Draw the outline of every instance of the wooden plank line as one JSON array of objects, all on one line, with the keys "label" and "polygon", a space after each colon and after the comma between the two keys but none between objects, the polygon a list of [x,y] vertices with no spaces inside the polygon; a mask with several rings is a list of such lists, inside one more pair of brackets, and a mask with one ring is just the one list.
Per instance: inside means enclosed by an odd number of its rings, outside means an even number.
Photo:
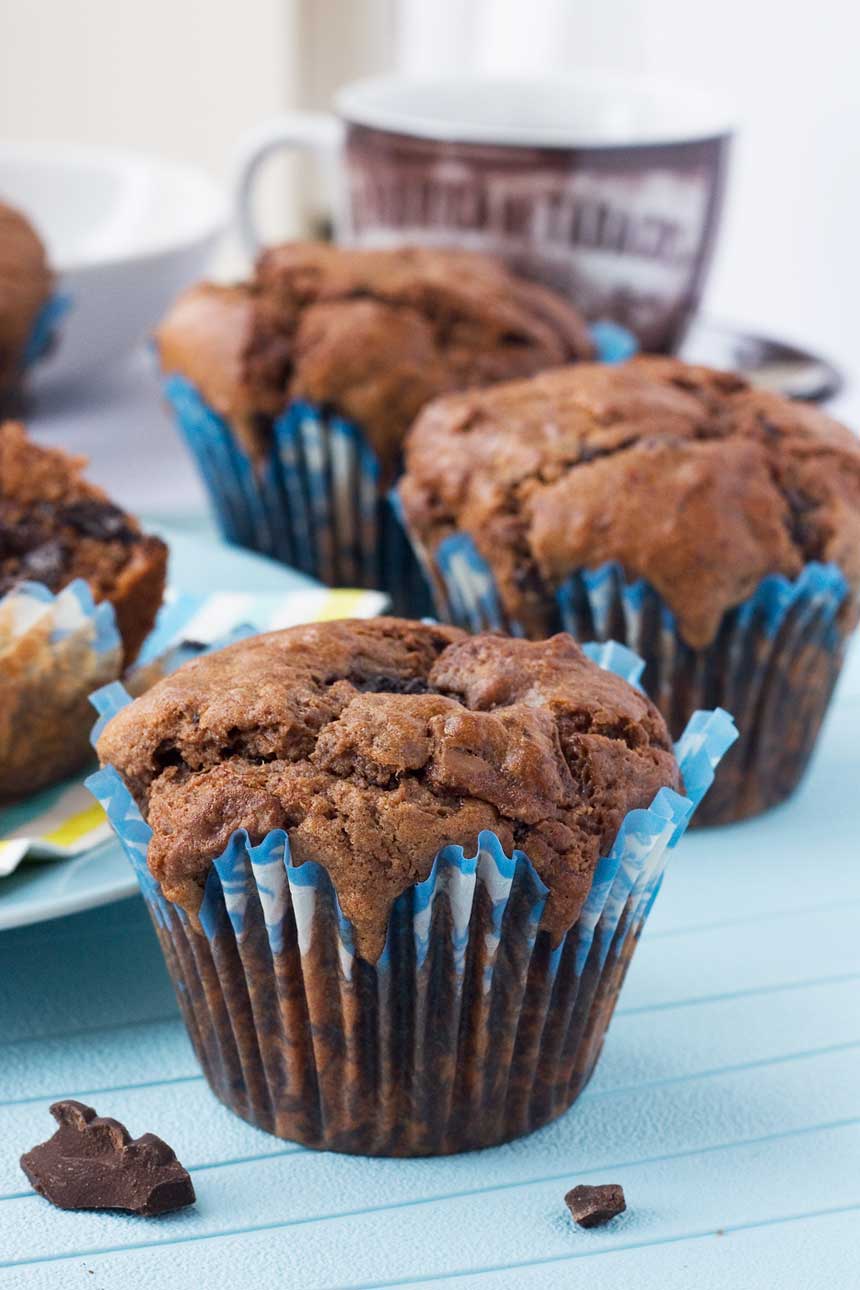
[{"label": "wooden plank line", "polygon": [[668,1001],[660,1003],[638,1005],[631,1007],[618,1007],[615,1012],[615,1017],[645,1014],[651,1012],[683,1008],[748,997],[769,995],[775,993],[821,986],[844,984],[854,981],[860,981],[860,973],[853,972],[815,978],[811,978],[796,982],[783,982],[726,992]]},{"label": "wooden plank line", "polygon": [[41,1034],[20,1036],[14,1039],[0,1040],[0,1049],[27,1044],[31,1044],[104,1034],[144,1026],[162,1024],[169,1021],[180,1020],[178,1006],[173,1010],[153,1016],[112,1023],[107,1025],[94,1025]]},{"label": "wooden plank line", "polygon": [[171,1077],[154,1080],[124,1083],[116,1085],[33,1095],[26,1097],[0,1100],[0,1112],[5,1108],[71,1098],[79,1100],[101,1095],[140,1090],[150,1088],[164,1087],[187,1083],[200,1083],[204,1078],[201,1072],[197,1074]]},{"label": "wooden plank line", "polygon": [[646,926],[642,934],[643,943],[673,938],[685,935],[731,927],[736,927],[764,922],[779,922],[791,917],[799,918],[814,914],[826,913],[840,911],[860,905],[860,897],[850,899],[838,900],[819,905],[812,905],[782,910],[766,911],[708,922],[690,923],[652,931]]}]

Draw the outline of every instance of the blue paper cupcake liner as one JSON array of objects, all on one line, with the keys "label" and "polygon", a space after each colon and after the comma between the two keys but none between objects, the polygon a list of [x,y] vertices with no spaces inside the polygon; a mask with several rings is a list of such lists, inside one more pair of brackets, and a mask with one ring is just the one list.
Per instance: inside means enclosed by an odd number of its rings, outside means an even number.
[{"label": "blue paper cupcake liner", "polygon": [[327,585],[387,590],[396,612],[420,618],[430,611],[431,601],[425,580],[387,498],[380,491],[378,462],[360,428],[311,404],[297,401],[272,422],[272,443],[266,458],[255,462],[239,443],[227,422],[205,404],[195,387],[182,376],[170,376],[164,387],[183,435],[207,487],[221,531],[228,540],[278,559]]},{"label": "blue paper cupcake liner", "polygon": [[[265,458],[254,461],[224,419],[207,405],[194,385],[180,375],[165,378],[164,389],[183,436],[207,488],[222,533],[230,541],[267,554],[328,585],[373,588],[388,592],[394,612],[418,618],[432,613],[432,599],[423,574],[388,498],[381,492],[380,463],[361,427],[319,406],[298,400],[271,422],[271,444]],[[635,352],[635,338],[622,327],[608,322],[594,324],[593,335],[600,360],[616,364]]]},{"label": "blue paper cupcake liner", "polygon": [[[537,1128],[566,1110],[591,1075],[632,951],[660,885],[668,850],[675,846],[737,731],[727,713],[697,713],[676,748],[688,796],[662,788],[649,808],[629,812],[608,855],[599,861],[580,917],[556,946],[539,926],[548,891],[523,851],[506,855],[496,834],[481,832],[473,855],[454,845],[438,851],[427,879],[404,892],[392,907],[383,954],[373,965],[361,957],[326,870],[317,863],[293,864],[287,834],[277,829],[255,847],[241,830],[212,865],[196,925],[166,897],[147,867],[148,828],[116,769],[107,766],[88,780],[132,862],[156,927],[195,1050],[215,1095],[244,1118],[269,1132],[319,1148],[374,1155],[440,1154],[493,1145]],[[640,662],[624,647],[601,645],[588,651],[602,665],[634,678]],[[93,698],[105,722],[128,698],[114,685]]]},{"label": "blue paper cupcake liner", "polygon": [[[809,562],[795,580],[774,574],[764,578],[750,598],[725,614],[713,644],[694,651],[681,638],[674,615],[657,591],[643,580],[628,581],[617,562],[574,573],[555,590],[545,633],[568,630],[579,641],[618,639],[644,659],[643,687],[661,710],[673,734],[680,730],[695,709],[722,706],[734,714],[741,734],[737,744],[723,764],[715,786],[696,821],[698,825],[724,823],[754,815],[782,801],[794,791],[805,770],[843,662],[847,635],[844,610],[849,594],[848,583],[837,565]],[[505,613],[491,570],[468,533],[454,533],[443,540],[432,555],[416,541],[413,546],[434,588],[437,616],[472,631],[501,630],[522,637],[526,627]]]},{"label": "blue paper cupcake liner", "polygon": [[91,754],[88,737],[92,723],[88,697],[91,691],[121,674],[122,644],[110,603],[95,604],[87,583],[76,579],[56,595],[36,582],[22,582],[0,599],[0,710],[4,719],[0,724],[0,799],[15,800],[69,775],[86,763]]},{"label": "blue paper cupcake liner", "polygon": [[43,304],[36,317],[22,359],[22,367],[27,369],[50,353],[57,342],[61,322],[71,307],[71,297],[61,293],[55,293]]}]

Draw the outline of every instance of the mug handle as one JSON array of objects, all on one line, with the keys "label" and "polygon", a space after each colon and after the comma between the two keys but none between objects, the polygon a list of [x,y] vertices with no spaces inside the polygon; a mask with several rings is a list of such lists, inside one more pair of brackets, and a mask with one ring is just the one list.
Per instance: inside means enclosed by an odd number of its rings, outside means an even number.
[{"label": "mug handle", "polygon": [[294,111],[262,123],[244,136],[240,144],[234,188],[235,216],[243,245],[250,256],[255,258],[262,245],[253,210],[253,194],[260,169],[272,154],[284,148],[314,153],[331,174],[343,139],[343,125],[337,118],[326,113],[307,111]]}]

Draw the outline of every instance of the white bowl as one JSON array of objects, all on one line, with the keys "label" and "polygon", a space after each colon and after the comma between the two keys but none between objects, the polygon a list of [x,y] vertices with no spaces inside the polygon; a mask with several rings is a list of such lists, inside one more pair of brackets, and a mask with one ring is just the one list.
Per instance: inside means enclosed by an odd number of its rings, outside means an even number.
[{"label": "white bowl", "polygon": [[30,382],[36,386],[68,380],[119,358],[146,337],[180,290],[201,276],[228,218],[225,199],[215,183],[195,167],[130,152],[65,145],[0,143],[0,198],[21,209],[32,220],[46,243],[51,264],[58,276],[58,289],[69,301],[69,308],[59,325],[59,344],[34,367]]}]

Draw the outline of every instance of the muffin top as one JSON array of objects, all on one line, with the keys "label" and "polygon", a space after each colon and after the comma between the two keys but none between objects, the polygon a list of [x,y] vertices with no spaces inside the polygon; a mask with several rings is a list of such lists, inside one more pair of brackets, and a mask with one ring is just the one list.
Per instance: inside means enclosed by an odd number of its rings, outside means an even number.
[{"label": "muffin top", "polygon": [[650,356],[618,367],[584,364],[538,375],[532,379],[440,399],[424,410],[407,440],[405,476],[398,487],[406,515],[416,537],[432,550],[452,531],[467,531],[492,569],[505,610],[532,636],[551,631],[554,590],[574,571],[619,561],[629,579],[643,578],[656,589],[674,612],[682,638],[695,649],[712,642],[724,612],[748,598],[766,574],[797,576],[807,561],[835,561],[856,593],[860,585],[860,440],[817,408],[750,387],[738,376]]},{"label": "muffin top", "polygon": [[561,634],[541,643],[488,635],[470,637],[454,628],[384,618],[309,625],[258,636],[188,663],[111,719],[98,742],[99,759],[119,770],[153,831],[147,859],[166,896],[193,912],[199,905],[207,873],[235,830],[244,827],[255,844],[274,828],[287,829],[295,862],[317,861],[327,869],[356,934],[358,951],[372,961],[382,951],[390,906],[400,892],[427,877],[437,850],[450,843],[473,849],[482,828],[495,831],[508,853],[516,846],[527,854],[550,891],[543,923],[557,937],[577,918],[599,856],[606,854],[627,811],[649,805],[661,786],[680,787],[679,771],[663,719],[644,694],[589,661],[571,637]]},{"label": "muffin top", "polygon": [[[11,421],[0,424],[0,597],[22,580],[39,582],[55,593],[77,577],[86,580],[97,602],[106,599],[113,601],[128,663],[136,654],[144,636],[151,627],[164,584],[167,551],[160,539],[143,535],[137,520],[114,505],[103,491],[83,478],[85,459],[36,444],[28,438],[23,424]],[[153,602],[150,613],[141,617],[138,606],[126,603],[128,593],[146,583],[146,594]]]},{"label": "muffin top", "polygon": [[25,216],[11,206],[0,201],[0,393],[14,383],[38,312],[51,293],[53,286],[53,276],[48,266],[44,247],[37,233]]},{"label": "muffin top", "polygon": [[226,419],[251,455],[258,459],[270,446],[264,418],[275,416],[295,399],[324,406],[364,427],[389,479],[397,470],[404,433],[422,405],[439,394],[517,377],[593,355],[587,324],[571,306],[546,288],[516,277],[499,263],[475,253],[425,248],[382,250],[341,249],[327,244],[299,243],[275,247],[261,254],[251,282],[230,287],[204,283],[183,294],[161,326],[157,338],[163,371],[183,375],[196,385],[205,401]]}]

